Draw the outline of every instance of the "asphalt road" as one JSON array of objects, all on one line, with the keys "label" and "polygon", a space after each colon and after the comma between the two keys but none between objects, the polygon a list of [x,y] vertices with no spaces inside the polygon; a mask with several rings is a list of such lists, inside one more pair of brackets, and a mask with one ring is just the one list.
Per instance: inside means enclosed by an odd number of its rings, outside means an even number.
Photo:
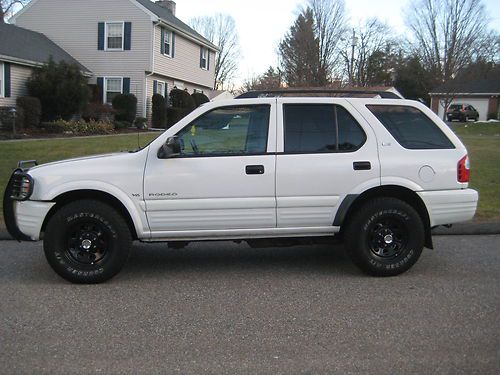
[{"label": "asphalt road", "polygon": [[435,236],[436,251],[426,250],[417,265],[404,275],[392,278],[373,278],[361,275],[345,256],[341,247],[319,246],[256,250],[227,242],[191,245],[183,250],[170,250],[161,245],[135,245],[129,264],[116,278],[105,284],[94,286],[72,285],[59,278],[45,262],[40,244],[19,244],[13,241],[0,241],[0,374],[70,374],[74,373],[189,374],[359,374],[499,374],[500,368],[500,235],[487,236]]}]

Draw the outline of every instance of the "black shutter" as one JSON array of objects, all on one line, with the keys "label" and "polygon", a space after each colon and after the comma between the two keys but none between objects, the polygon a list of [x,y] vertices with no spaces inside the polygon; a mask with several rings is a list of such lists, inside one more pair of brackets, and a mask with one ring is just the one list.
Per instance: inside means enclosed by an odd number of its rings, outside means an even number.
[{"label": "black shutter", "polygon": [[158,84],[157,80],[153,80],[153,94],[156,94],[157,92],[157,82]]},{"label": "black shutter", "polygon": [[211,69],[210,68],[210,51],[211,50],[207,49],[207,70]]},{"label": "black shutter", "polygon": [[130,92],[130,78],[125,77],[124,79],[123,77],[123,81],[122,92],[124,94],[129,94]]},{"label": "black shutter", "polygon": [[4,82],[5,80],[4,89],[4,96],[6,97],[10,97],[11,95],[11,64],[9,63],[4,63]]},{"label": "black shutter", "polygon": [[124,25],[124,50],[131,50],[131,36],[132,26],[131,22],[125,22]]},{"label": "black shutter", "polygon": [[99,22],[98,25],[98,50],[104,50],[105,26],[104,22]]},{"label": "black shutter", "polygon": [[97,83],[99,99],[100,102],[103,102],[104,98],[104,78],[102,77],[97,77]]},{"label": "black shutter", "polygon": [[160,48],[161,54],[164,54],[165,52],[165,45],[164,40],[165,42],[165,37],[164,33],[165,29],[164,28],[160,28],[161,34],[161,44]]},{"label": "black shutter", "polygon": [[97,77],[97,86],[98,94],[101,99],[101,102],[105,103],[104,102],[104,78],[102,77]]},{"label": "black shutter", "polygon": [[175,32],[172,31],[171,36],[171,57],[174,58],[175,56]]},{"label": "black shutter", "polygon": [[200,47],[200,68],[203,68],[203,47]]}]

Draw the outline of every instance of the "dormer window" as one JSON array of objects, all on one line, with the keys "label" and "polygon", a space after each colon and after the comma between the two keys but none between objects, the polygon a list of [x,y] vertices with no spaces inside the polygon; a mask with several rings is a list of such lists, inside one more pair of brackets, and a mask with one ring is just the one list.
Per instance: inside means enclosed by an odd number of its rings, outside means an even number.
[{"label": "dormer window", "polygon": [[124,48],[123,44],[124,40],[124,22],[106,22],[105,27],[106,25],[105,35],[106,35],[105,39],[106,43],[106,50],[123,50]]}]

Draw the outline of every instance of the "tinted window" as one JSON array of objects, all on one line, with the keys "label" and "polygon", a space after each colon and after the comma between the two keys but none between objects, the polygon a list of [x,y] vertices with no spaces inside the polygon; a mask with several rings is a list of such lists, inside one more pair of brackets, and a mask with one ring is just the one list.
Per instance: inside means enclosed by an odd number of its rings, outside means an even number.
[{"label": "tinted window", "polygon": [[348,111],[343,108],[339,106],[336,106],[337,113],[338,131],[338,149],[341,151],[353,151],[357,149],[365,142],[366,138],[365,133],[355,119],[350,115]]},{"label": "tinted window", "polygon": [[332,105],[298,104],[286,104],[284,110],[285,152],[294,153],[316,153],[344,151],[342,152],[354,151],[360,147],[364,142],[366,138],[365,134],[359,125],[349,113],[343,107]]},{"label": "tinted window", "polygon": [[182,129],[177,135],[181,144],[181,155],[189,156],[234,155],[262,153],[266,152],[269,121],[269,112],[270,108],[267,104],[259,106],[246,106],[218,108],[201,116]]},{"label": "tinted window", "polygon": [[400,144],[407,149],[446,149],[455,148],[451,142],[435,123],[419,110],[415,108],[407,106],[369,105],[367,107],[377,118]]}]

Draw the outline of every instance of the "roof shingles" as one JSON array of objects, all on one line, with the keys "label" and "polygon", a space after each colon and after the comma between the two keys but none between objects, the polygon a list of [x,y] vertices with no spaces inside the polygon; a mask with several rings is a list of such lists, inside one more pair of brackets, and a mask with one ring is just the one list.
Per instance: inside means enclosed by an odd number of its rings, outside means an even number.
[{"label": "roof shingles", "polygon": [[489,79],[484,79],[464,81],[452,81],[435,88],[429,93],[432,94],[456,93],[467,94],[500,94],[500,76],[499,78]]},{"label": "roof shingles", "polygon": [[90,73],[88,69],[80,63],[64,50],[43,34],[13,25],[0,22],[0,55],[17,59],[22,60],[28,63],[35,63],[42,64],[47,62],[51,58],[57,62],[63,61],[76,64],[80,67],[83,72]]}]

